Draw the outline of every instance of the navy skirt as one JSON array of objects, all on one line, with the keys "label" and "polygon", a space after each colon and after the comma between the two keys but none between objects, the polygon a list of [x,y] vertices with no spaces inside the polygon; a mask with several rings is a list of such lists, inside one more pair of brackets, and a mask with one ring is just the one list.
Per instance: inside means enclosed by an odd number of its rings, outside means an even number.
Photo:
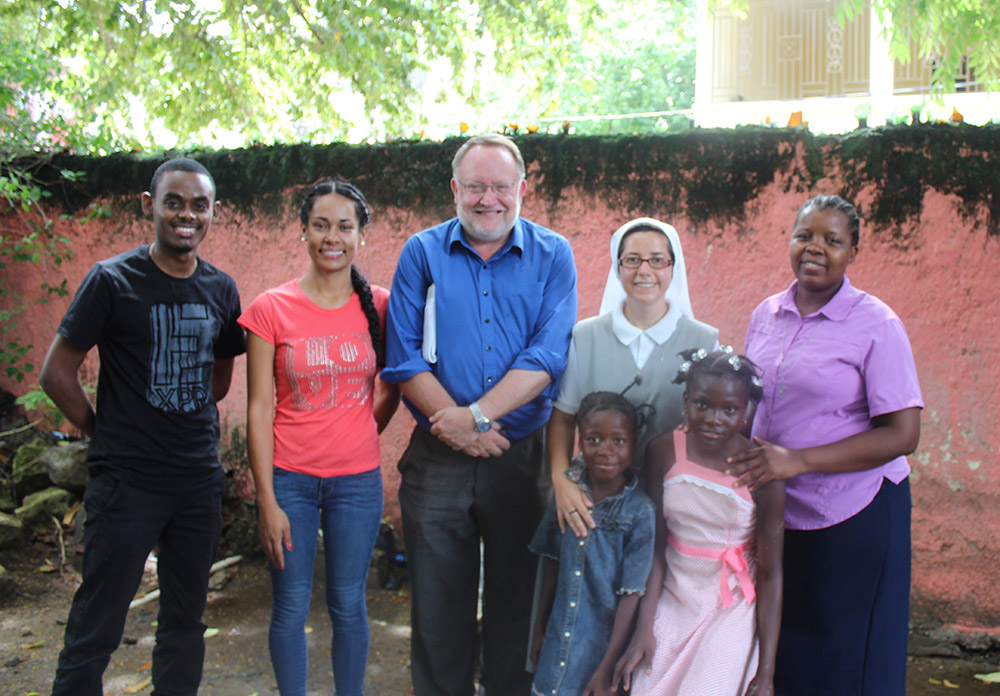
[{"label": "navy skirt", "polygon": [[776,663],[775,693],[779,696],[904,696],[909,605],[911,544],[910,525],[912,504],[908,477],[897,485],[886,479],[874,500],[858,514],[829,528],[808,531],[790,530],[785,532],[783,614]]}]

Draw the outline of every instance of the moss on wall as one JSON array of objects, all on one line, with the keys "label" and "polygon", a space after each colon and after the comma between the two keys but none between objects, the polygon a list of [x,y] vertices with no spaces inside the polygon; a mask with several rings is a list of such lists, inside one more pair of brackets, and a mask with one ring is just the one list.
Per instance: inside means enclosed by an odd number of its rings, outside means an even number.
[{"label": "moss on wall", "polygon": [[997,236],[1000,223],[1000,162],[995,154],[1000,151],[1000,125],[979,127],[944,124],[924,124],[915,126],[898,126],[867,131],[832,140],[827,156],[841,159],[841,175],[846,184],[845,195],[853,199],[861,189],[872,186],[876,193],[871,210],[862,212],[874,227],[898,230],[904,224],[917,218],[921,212],[924,195],[931,189],[958,196],[963,202],[966,214],[971,215],[977,206],[984,205],[990,210],[989,233]]},{"label": "moss on wall", "polygon": [[[536,172],[535,191],[553,207],[569,188],[609,197],[609,204],[629,210],[669,209],[697,221],[740,219],[765,187],[780,177],[787,187],[807,193],[817,181],[836,172],[844,183],[841,193],[851,199],[871,187],[876,193],[871,209],[862,212],[875,229],[897,229],[919,216],[924,195],[929,188],[960,197],[969,212],[982,203],[990,210],[989,231],[996,235],[1000,226],[1000,165],[994,153],[1000,150],[1000,126],[979,127],[931,124],[863,130],[842,137],[815,136],[806,130],[750,127],[727,130],[693,130],[682,134],[630,136],[565,136],[527,135],[517,138],[530,172]],[[409,208],[446,217],[451,212],[450,161],[462,138],[438,142],[404,141],[374,145],[278,145],[237,150],[188,153],[203,162],[216,178],[220,198],[245,214],[281,216],[296,202],[286,200],[286,191],[329,177],[343,177],[357,183],[377,207]],[[53,184],[54,199],[73,211],[100,197],[120,202],[120,210],[138,211],[134,196],[147,185],[154,168],[168,156],[118,155],[100,158],[57,156],[47,163],[40,179],[58,182],[59,168],[85,172],[85,181]]]},{"label": "moss on wall", "polygon": [[631,210],[667,209],[685,213],[695,221],[742,216],[746,207],[776,176],[806,166],[796,158],[796,145],[804,139],[813,139],[807,132],[757,128],[732,130],[697,130],[675,135],[564,137],[526,137],[519,142],[527,162],[538,162],[541,175],[540,188],[554,206],[565,188],[574,187],[591,194],[606,193],[618,207]]}]

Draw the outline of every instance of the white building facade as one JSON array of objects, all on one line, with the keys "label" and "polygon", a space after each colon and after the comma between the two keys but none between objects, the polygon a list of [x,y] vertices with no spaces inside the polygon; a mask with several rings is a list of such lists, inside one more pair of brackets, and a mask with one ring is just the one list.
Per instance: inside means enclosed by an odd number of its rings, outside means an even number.
[{"label": "white building facade", "polygon": [[924,120],[950,119],[956,109],[967,123],[1000,122],[1000,94],[990,93],[975,83],[972,69],[956,76],[956,92],[935,100],[930,93],[933,64],[915,59],[904,65],[893,60],[877,14],[867,9],[843,26],[835,19],[836,0],[749,0],[745,19],[723,7],[709,12],[709,0],[698,0],[697,15],[698,26],[695,100],[693,114],[696,125],[703,127],[729,127],[751,124],[788,125],[791,114],[798,111],[813,132],[840,133],[858,128],[860,116],[867,116],[867,125],[873,127],[910,118],[916,108]]}]

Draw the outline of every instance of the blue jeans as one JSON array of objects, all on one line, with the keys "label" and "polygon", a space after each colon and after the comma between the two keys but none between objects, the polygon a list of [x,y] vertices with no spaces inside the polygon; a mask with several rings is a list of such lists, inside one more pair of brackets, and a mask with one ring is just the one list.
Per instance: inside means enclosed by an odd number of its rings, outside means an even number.
[{"label": "blue jeans", "polygon": [[327,606],[332,624],[332,661],[336,693],[340,696],[361,696],[369,643],[369,629],[366,607],[366,579],[383,508],[381,471],[377,468],[364,473],[325,478],[292,472],[275,467],[273,471],[274,489],[277,502],[288,518],[292,537],[292,550],[284,549],[284,569],[272,569],[272,609],[269,636],[269,646],[277,683],[282,696],[305,696],[308,666],[305,626],[309,611],[317,541],[317,530],[323,529]]}]

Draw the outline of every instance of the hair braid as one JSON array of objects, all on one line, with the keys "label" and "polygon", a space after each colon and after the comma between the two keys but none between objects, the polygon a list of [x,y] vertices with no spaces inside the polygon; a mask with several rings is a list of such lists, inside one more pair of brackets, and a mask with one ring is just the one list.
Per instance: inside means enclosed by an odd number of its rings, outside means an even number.
[{"label": "hair braid", "polygon": [[641,425],[640,416],[635,406],[619,393],[604,391],[598,391],[587,394],[581,401],[575,417],[577,424],[581,424],[583,420],[589,413],[599,411],[616,411],[625,416],[634,433]]},{"label": "hair braid", "polygon": [[364,275],[352,263],[350,273],[353,290],[358,294],[362,309],[368,321],[370,337],[375,351],[377,368],[381,369],[385,364],[385,351],[381,328],[381,321],[374,302],[370,286]]},{"label": "hair braid", "polygon": [[688,384],[694,374],[699,374],[734,378],[744,383],[748,399],[756,403],[763,399],[763,389],[758,366],[745,356],[736,354],[730,346],[724,346],[720,349],[709,352],[703,349],[691,348],[678,353],[684,360],[676,377],[671,381],[675,384]]}]

